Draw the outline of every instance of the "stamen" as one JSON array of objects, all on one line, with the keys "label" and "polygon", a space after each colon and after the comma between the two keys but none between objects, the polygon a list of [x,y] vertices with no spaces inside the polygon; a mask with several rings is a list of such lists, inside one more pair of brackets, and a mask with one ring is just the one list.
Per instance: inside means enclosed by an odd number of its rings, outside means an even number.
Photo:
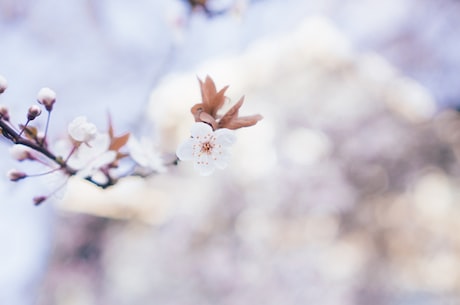
[{"label": "stamen", "polygon": [[208,141],[208,142],[201,143],[201,151],[199,152],[204,153],[205,153],[209,155],[211,154],[214,146],[214,144],[212,144],[212,143]]}]

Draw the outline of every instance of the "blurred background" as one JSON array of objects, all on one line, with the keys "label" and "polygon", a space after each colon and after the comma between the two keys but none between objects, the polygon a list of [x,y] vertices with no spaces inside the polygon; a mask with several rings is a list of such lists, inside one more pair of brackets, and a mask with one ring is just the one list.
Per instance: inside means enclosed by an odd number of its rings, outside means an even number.
[{"label": "blurred background", "polygon": [[[288,0],[204,0],[200,1],[170,0],[103,1],[0,0],[0,72],[10,83],[0,102],[10,108],[13,121],[21,122],[41,86],[52,87],[58,94],[50,128],[52,138],[64,135],[67,123],[78,115],[85,115],[104,131],[110,111],[116,130],[152,138],[160,151],[169,157],[188,135],[193,120],[189,108],[201,100],[197,77],[211,76],[219,89],[228,84],[230,104],[245,95],[247,99],[240,112],[244,115],[259,113],[265,118],[254,127],[238,130],[230,167],[209,177],[200,177],[186,161],[165,174],[146,179],[130,178],[105,191],[80,181],[72,179],[64,196],[34,208],[31,198],[46,189],[46,181],[9,182],[4,174],[0,184],[0,304],[78,305],[89,304],[313,304],[326,305],[367,304],[371,305],[460,304],[460,215],[459,190],[460,118],[456,109],[460,104],[460,30],[460,2],[454,0],[326,1]],[[2,140],[0,169],[4,172],[18,165],[9,158],[8,144]]]}]

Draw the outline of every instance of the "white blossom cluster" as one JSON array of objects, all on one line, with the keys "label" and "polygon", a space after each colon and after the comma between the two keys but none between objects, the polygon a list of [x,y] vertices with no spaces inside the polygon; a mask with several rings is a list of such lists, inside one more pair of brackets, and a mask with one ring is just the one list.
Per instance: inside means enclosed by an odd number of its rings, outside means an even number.
[{"label": "white blossom cluster", "polygon": [[[224,93],[227,87],[217,92],[211,78],[207,77],[205,82],[200,81],[203,98],[203,102],[192,107],[192,112],[196,121],[191,128],[191,136],[176,149],[176,157],[172,162],[166,163],[152,141],[145,137],[137,139],[131,134],[115,135],[111,120],[107,131],[101,131],[84,116],[77,116],[67,126],[65,136],[53,142],[47,136],[51,114],[56,100],[56,94],[51,88],[41,88],[37,95],[37,104],[30,106],[27,113],[27,122],[16,126],[12,123],[7,106],[0,105],[0,130],[3,136],[13,143],[10,149],[10,156],[18,162],[28,161],[40,164],[43,171],[39,173],[28,173],[24,170],[12,169],[6,173],[10,181],[18,181],[31,177],[59,175],[59,184],[48,194],[37,196],[33,199],[37,206],[65,187],[69,178],[74,176],[88,181],[102,188],[113,186],[121,179],[128,176],[139,176],[143,177],[166,172],[168,165],[177,165],[179,161],[193,161],[194,167],[201,175],[206,176],[212,174],[216,168],[223,169],[227,167],[230,159],[230,147],[236,140],[234,129],[254,125],[262,116],[238,117],[238,110],[243,102],[243,98],[223,116],[217,114],[226,99]],[[46,111],[47,117],[44,131],[39,130],[30,123]],[[7,80],[0,74],[0,93],[4,93],[7,88]]]},{"label": "white blossom cluster", "polygon": [[[28,178],[51,175],[58,175],[60,179],[53,179],[59,182],[50,194],[41,195],[34,198],[35,204],[39,204],[65,187],[68,180],[71,176],[79,177],[103,188],[116,184],[118,180],[126,176],[137,175],[144,176],[166,172],[166,165],[162,157],[153,144],[144,139],[139,142],[130,132],[120,136],[114,136],[112,125],[109,131],[100,131],[95,124],[89,122],[85,116],[78,116],[69,123],[64,136],[56,141],[52,142],[46,137],[50,118],[56,99],[56,94],[51,88],[41,88],[37,95],[37,103],[28,108],[26,123],[16,126],[11,121],[10,115],[7,107],[0,104],[0,130],[3,136],[13,143],[9,150],[11,158],[20,162],[28,161],[38,163],[43,170],[39,173],[29,173],[25,170],[11,169],[7,172],[8,180],[17,181]],[[44,132],[29,124],[42,114],[43,107],[48,116]],[[0,93],[4,93],[7,88],[7,80],[0,74]],[[120,162],[129,163],[128,167],[124,166],[125,172],[120,172],[119,167]]]}]

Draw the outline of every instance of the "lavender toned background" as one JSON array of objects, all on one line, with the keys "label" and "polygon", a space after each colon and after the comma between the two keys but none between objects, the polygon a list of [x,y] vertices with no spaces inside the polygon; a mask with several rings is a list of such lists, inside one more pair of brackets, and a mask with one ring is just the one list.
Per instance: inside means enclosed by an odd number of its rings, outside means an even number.
[{"label": "lavender toned background", "polygon": [[[212,76],[219,88],[230,84],[228,94],[233,103],[246,94],[242,114],[262,113],[265,119],[253,128],[239,130],[230,167],[209,177],[200,177],[187,162],[150,180],[129,179],[105,193],[78,181],[71,181],[65,197],[35,208],[30,199],[48,185],[48,181],[9,182],[4,175],[0,184],[0,304],[302,304],[456,304],[460,301],[459,220],[459,116],[453,109],[459,105],[460,60],[459,1],[398,0],[386,1],[307,1],[301,0],[209,1],[210,9],[232,8],[209,19],[200,9],[192,12],[185,1],[57,1],[0,0],[0,73],[8,79],[9,89],[0,96],[0,103],[9,106],[14,120],[20,121],[41,87],[52,87],[58,94],[51,127],[52,138],[62,136],[68,123],[76,116],[85,115],[102,129],[106,126],[106,112],[110,111],[117,129],[153,138],[163,153],[171,153],[188,134],[192,119],[189,108],[199,100],[198,77]],[[8,144],[0,145],[2,172],[18,165],[8,158]]]}]

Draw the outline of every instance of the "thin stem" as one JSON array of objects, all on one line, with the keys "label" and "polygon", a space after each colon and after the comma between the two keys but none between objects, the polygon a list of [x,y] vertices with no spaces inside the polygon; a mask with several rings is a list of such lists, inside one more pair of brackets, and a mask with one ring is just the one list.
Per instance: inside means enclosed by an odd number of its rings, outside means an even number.
[{"label": "thin stem", "polygon": [[55,168],[53,169],[42,173],[34,174],[27,174],[27,177],[37,177],[47,175],[55,172],[61,170],[61,168]]},{"label": "thin stem", "polygon": [[[157,171],[149,168],[141,167],[143,166],[134,165],[130,170],[125,173],[118,176],[118,180],[119,179],[130,176],[134,176],[144,178],[157,174],[161,173]],[[169,167],[178,165],[180,161],[180,160],[176,155],[175,159],[167,163],[164,163],[164,166]]]},{"label": "thin stem", "polygon": [[47,137],[48,129],[50,121],[51,111],[47,111],[48,115],[47,116],[47,120],[46,122],[44,135],[43,139],[41,141],[40,146],[43,146],[44,142]]},{"label": "thin stem", "polygon": [[74,144],[71,151],[69,153],[67,157],[65,158],[64,163],[67,163],[70,158],[76,150],[78,147],[78,146]]},{"label": "thin stem", "polygon": [[27,127],[30,121],[29,119],[28,119],[24,126],[22,128],[20,132],[19,133],[20,138]]},{"label": "thin stem", "polygon": [[17,132],[8,124],[4,120],[0,119],[0,127],[4,136],[11,141],[16,144],[21,144],[27,146],[32,149],[44,155],[57,164],[63,169],[70,175],[74,175],[77,171],[71,168],[67,165],[65,161],[58,157],[42,146],[35,143],[25,138],[21,137],[21,135]]},{"label": "thin stem", "polygon": [[[30,160],[32,160],[38,162],[43,165],[47,167],[52,167],[52,165],[48,162],[47,161],[49,160],[41,160],[43,159],[35,156],[32,157],[34,158]],[[58,169],[60,169],[59,167]]]},{"label": "thin stem", "polygon": [[41,200],[40,201],[35,203],[35,205],[38,205],[52,196],[62,189],[62,188],[66,186],[67,182],[68,179],[69,181],[69,177],[67,177],[62,184],[52,191],[52,192],[45,196],[39,196],[39,197]]}]

